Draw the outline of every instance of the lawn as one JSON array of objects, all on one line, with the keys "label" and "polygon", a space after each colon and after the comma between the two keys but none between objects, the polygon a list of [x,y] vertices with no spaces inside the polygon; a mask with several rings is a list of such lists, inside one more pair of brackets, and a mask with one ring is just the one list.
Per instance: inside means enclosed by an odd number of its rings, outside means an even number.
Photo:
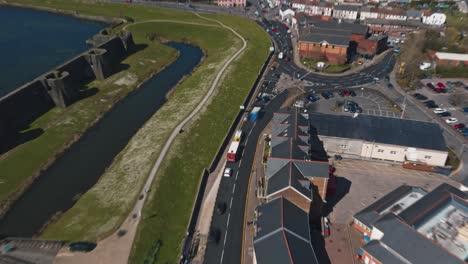
[{"label": "lawn", "polygon": [[[268,55],[268,48],[271,44],[267,34],[252,21],[237,17],[222,15],[206,15],[208,17],[217,19],[237,30],[249,43],[248,47],[228,70],[209,103],[174,142],[156,177],[143,213],[130,261],[141,264],[155,241],[162,241],[157,258],[160,263],[174,262],[177,258],[190,215],[202,171],[209,165],[253,84],[263,63]],[[137,197],[138,191],[157,157],[161,147],[173,127],[190,112],[206,92],[222,62],[239,48],[241,43],[232,33],[218,27],[210,27],[156,22],[137,25],[129,28],[135,34],[154,34],[164,39],[184,41],[190,42],[201,47],[207,56],[200,66],[178,86],[168,101],[136,134],[95,186],[82,197],[75,206],[45,230],[43,237],[57,239],[98,239],[112,232],[120,223],[128,212],[129,207]],[[76,1],[44,1],[18,0],[23,3],[42,4],[62,9],[76,10],[80,13],[109,16],[128,16],[137,21],[152,19],[162,19],[179,20],[217,25],[181,11],[134,6],[99,4],[88,4]]]}]

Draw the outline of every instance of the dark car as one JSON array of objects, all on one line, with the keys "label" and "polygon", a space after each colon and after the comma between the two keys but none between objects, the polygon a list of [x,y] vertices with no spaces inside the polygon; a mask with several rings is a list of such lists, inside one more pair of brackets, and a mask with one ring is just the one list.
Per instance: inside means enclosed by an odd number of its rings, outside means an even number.
[{"label": "dark car", "polygon": [[351,97],[355,97],[356,95],[356,94],[352,89],[351,91],[350,89],[349,94]]},{"label": "dark car", "polygon": [[394,88],[393,84],[389,83],[387,84],[387,88],[392,89]]},{"label": "dark car", "polygon": [[445,112],[441,113],[436,114],[441,117],[447,117],[451,116],[451,113],[449,112]]},{"label": "dark car", "polygon": [[218,244],[220,240],[221,234],[220,230],[217,228],[212,228],[209,233],[208,240],[209,242],[213,242],[217,244]]},{"label": "dark car", "polygon": [[90,242],[74,242],[69,245],[68,250],[74,252],[89,252],[93,250],[94,250],[97,245],[96,243]]},{"label": "dark car", "polygon": [[227,208],[226,203],[222,202],[219,202],[216,207],[216,211],[219,215],[223,215],[225,213],[226,209]]},{"label": "dark car", "polygon": [[463,111],[464,113],[468,113],[468,107],[463,107]]},{"label": "dark car", "polygon": [[311,102],[315,102],[319,100],[320,98],[320,97],[314,94],[309,94],[307,97],[307,99]]},{"label": "dark car", "polygon": [[429,99],[425,96],[419,93],[415,93],[414,95],[413,93],[413,97],[417,99],[418,100],[425,100]]},{"label": "dark car", "polygon": [[322,92],[321,94],[323,98],[328,99],[332,98],[334,97],[333,92],[327,91],[329,92]]},{"label": "dark car", "polygon": [[435,86],[431,83],[427,83],[426,86],[431,89],[435,89]]}]

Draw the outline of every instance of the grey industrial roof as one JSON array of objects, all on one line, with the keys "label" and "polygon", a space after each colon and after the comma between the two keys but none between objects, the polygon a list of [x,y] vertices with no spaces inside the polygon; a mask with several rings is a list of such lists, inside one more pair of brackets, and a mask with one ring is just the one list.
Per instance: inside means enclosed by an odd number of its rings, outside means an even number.
[{"label": "grey industrial roof", "polygon": [[313,18],[301,18],[299,22],[299,39],[303,41],[318,43],[325,41],[333,45],[348,46],[351,39],[351,34],[356,34],[367,35],[368,26],[359,24],[348,23],[344,22],[340,23],[332,20],[330,21],[324,21],[319,19]]},{"label": "grey industrial roof", "polygon": [[309,219],[307,213],[303,211],[285,198],[279,197],[257,207],[257,212],[258,218],[256,222],[257,226],[257,232],[254,238],[254,246],[256,259],[258,264],[269,263],[309,263],[313,264],[318,263],[313,249],[310,240]]},{"label": "grey industrial roof", "polygon": [[375,24],[388,25],[408,26],[415,27],[425,27],[425,26],[422,22],[413,20],[396,20],[376,19],[366,19],[365,22],[366,24],[375,25]]},{"label": "grey industrial roof", "polygon": [[364,224],[371,229],[373,223],[379,219],[382,211],[386,209],[395,202],[414,190],[417,189],[421,190],[422,192],[426,192],[419,188],[411,186],[405,185],[401,185],[381,198],[376,201],[354,215],[354,218]]},{"label": "grey industrial roof", "polygon": [[[373,226],[384,234],[380,241],[380,243],[385,247],[378,247],[374,248],[376,254],[383,255],[392,254],[409,263],[434,263],[455,264],[464,263],[464,262],[435,244],[432,241],[420,234],[414,229],[399,219],[396,215],[389,213],[380,218]],[[382,261],[383,264],[388,262]]]},{"label": "grey industrial roof", "polygon": [[311,113],[309,116],[311,126],[311,130],[316,129],[318,135],[324,136],[355,139],[378,143],[395,145],[441,151],[447,151],[441,128],[437,124],[433,123],[411,120],[363,115],[356,118],[348,116]]},{"label": "grey industrial roof", "polygon": [[459,197],[464,200],[468,199],[468,194],[446,183],[443,183],[415,203],[399,214],[399,217],[408,224],[412,226],[418,226],[420,223],[425,221],[427,217],[439,207],[444,205],[447,202],[451,202],[453,196]]}]

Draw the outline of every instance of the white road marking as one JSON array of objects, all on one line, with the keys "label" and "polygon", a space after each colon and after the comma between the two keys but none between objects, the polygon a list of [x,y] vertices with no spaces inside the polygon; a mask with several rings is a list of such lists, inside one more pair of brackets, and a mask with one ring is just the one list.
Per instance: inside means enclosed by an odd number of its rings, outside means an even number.
[{"label": "white road marking", "polygon": [[223,259],[224,252],[224,248],[223,248],[221,257],[220,264],[222,263]]},{"label": "white road marking", "polygon": [[233,199],[233,197],[231,197],[230,203],[230,207],[229,207],[231,210]]},{"label": "white road marking", "polygon": [[236,172],[235,180],[237,181],[237,176],[238,178],[239,171]]},{"label": "white road marking", "polygon": [[234,183],[233,190],[232,189],[232,194],[234,194],[236,187],[236,183]]},{"label": "white road marking", "polygon": [[[227,221],[227,225],[226,229],[228,228],[230,220],[230,214],[229,212]],[[226,241],[226,236],[225,238],[224,245]],[[227,235],[227,231],[226,230],[226,235]]]}]

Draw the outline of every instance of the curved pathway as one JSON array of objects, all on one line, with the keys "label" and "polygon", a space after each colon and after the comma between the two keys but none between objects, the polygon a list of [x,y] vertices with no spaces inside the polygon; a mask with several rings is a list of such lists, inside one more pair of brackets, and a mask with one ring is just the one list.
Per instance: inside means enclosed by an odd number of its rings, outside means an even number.
[{"label": "curved pathway", "polygon": [[133,23],[125,26],[124,29],[137,24],[156,22],[163,22],[198,25],[217,27],[221,27],[230,31],[243,41],[243,46],[223,64],[222,68],[218,72],[208,91],[196,107],[172,132],[161,151],[158,158],[154,164],[141,192],[145,199],[137,200],[133,208],[120,228],[120,230],[126,230],[126,234],[120,238],[116,232],[107,238],[99,242],[95,250],[87,254],[79,253],[70,253],[65,250],[57,256],[55,263],[111,263],[117,264],[122,263],[127,263],[130,255],[134,239],[136,235],[138,225],[140,221],[141,211],[143,208],[146,198],[146,193],[150,188],[158,170],[170,147],[183,127],[196,115],[200,112],[210,98],[220,81],[227,68],[247,47],[247,41],[238,33],[233,29],[216,20],[203,17],[196,13],[193,13],[200,18],[217,23],[218,25],[170,20],[150,20]]}]

